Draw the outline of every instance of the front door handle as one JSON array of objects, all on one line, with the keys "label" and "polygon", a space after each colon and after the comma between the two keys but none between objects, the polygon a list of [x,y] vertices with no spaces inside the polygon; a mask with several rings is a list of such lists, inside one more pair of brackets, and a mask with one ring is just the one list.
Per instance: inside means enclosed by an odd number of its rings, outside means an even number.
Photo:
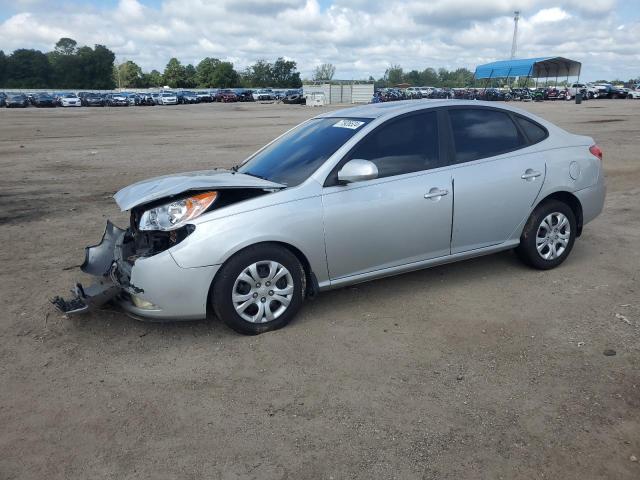
[{"label": "front door handle", "polygon": [[541,172],[535,171],[531,169],[527,169],[523,175],[522,174],[521,179],[526,180],[532,180],[542,175]]},{"label": "front door handle", "polygon": [[449,193],[447,189],[431,188],[428,193],[427,192],[424,196],[425,199],[432,199],[441,197],[448,194]]}]

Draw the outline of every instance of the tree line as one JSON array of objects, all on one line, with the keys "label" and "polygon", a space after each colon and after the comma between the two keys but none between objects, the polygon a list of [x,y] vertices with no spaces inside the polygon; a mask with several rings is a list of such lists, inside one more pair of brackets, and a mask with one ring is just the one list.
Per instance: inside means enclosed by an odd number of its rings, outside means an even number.
[{"label": "tree line", "polygon": [[[0,49],[0,87],[20,89],[33,88],[87,89],[111,90],[117,87],[122,89],[161,87],[181,88],[242,87],[253,88],[270,87],[298,88],[303,84],[295,62],[281,57],[272,62],[260,60],[239,72],[231,62],[209,57],[204,58],[196,65],[189,64],[183,65],[178,58],[171,58],[162,72],[155,70],[146,73],[134,61],[126,61],[116,66],[114,53],[103,45],[79,47],[76,41],[70,38],[61,38],[50,53],[32,49],[19,49],[7,55]],[[421,71],[414,69],[406,72],[400,65],[391,65],[380,78],[369,77],[368,81],[374,82],[377,88],[406,84],[412,86],[453,87],[465,87],[473,84],[473,72],[463,67],[454,70],[427,68]],[[336,69],[333,64],[325,63],[315,67],[312,76],[313,81],[332,81]]]},{"label": "tree line", "polygon": [[126,61],[118,65],[115,62],[115,54],[104,45],[97,45],[93,48],[86,46],[79,47],[76,41],[70,38],[61,38],[51,52],[44,53],[33,49],[19,49],[8,55],[0,50],[0,87],[20,89],[33,88],[87,89],[110,90],[116,88],[143,88],[168,86],[173,88],[248,87],[262,87],[275,86],[289,88],[297,88],[303,85],[295,62],[280,57],[273,62],[261,60],[241,71],[237,71],[232,63],[209,57],[203,59],[195,66],[191,64],[184,65],[176,58],[171,58],[162,73],[156,70],[145,72],[134,61]]},{"label": "tree line", "polygon": [[385,71],[384,76],[378,79],[371,77],[368,79],[374,82],[376,87],[392,87],[397,85],[406,84],[413,86],[447,87],[452,88],[470,86],[473,82],[474,73],[466,68],[459,68],[451,71],[444,68],[436,69],[429,67],[421,71],[416,70],[406,71],[399,65],[392,65]]},{"label": "tree line", "polygon": [[113,52],[103,45],[96,45],[92,48],[87,46],[79,47],[73,39],[62,38],[56,45],[53,51],[46,53],[32,49],[19,49],[7,56],[0,49],[0,85],[9,88],[75,88],[98,89],[112,89],[114,85],[112,75],[115,56]]},{"label": "tree line", "polygon": [[142,68],[132,61],[127,61],[117,66],[114,79],[119,88],[144,88],[168,86],[172,88],[204,88],[217,87],[221,88],[236,87],[265,87],[274,86],[290,88],[302,87],[302,83],[296,62],[278,58],[274,63],[260,60],[239,73],[231,62],[223,61],[216,58],[206,57],[195,66],[191,64],[184,65],[176,58],[171,58],[162,73],[157,70],[149,72],[143,72]]}]

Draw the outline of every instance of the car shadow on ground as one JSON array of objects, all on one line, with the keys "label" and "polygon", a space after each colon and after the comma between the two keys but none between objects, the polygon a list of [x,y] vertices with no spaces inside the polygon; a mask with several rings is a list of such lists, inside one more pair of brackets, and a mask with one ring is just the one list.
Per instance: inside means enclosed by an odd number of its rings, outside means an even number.
[{"label": "car shadow on ground", "polygon": [[[306,301],[297,317],[292,323],[298,326],[306,325],[320,317],[331,317],[340,310],[356,307],[358,302],[363,303],[362,308],[369,304],[368,298],[391,298],[408,294],[407,290],[418,291],[428,296],[432,287],[446,280],[446,288],[461,288],[466,285],[481,281],[489,275],[505,275],[506,279],[522,275],[524,271],[533,271],[521,263],[513,252],[507,251],[495,254],[393,276],[321,293],[316,298]],[[109,305],[104,309],[82,316],[72,317],[70,320],[76,329],[89,336],[130,335],[134,337],[187,335],[196,337],[205,336],[212,336],[219,340],[227,338],[236,338],[240,337],[209,311],[206,319],[198,320],[157,322],[141,320],[129,316],[117,307]]]}]

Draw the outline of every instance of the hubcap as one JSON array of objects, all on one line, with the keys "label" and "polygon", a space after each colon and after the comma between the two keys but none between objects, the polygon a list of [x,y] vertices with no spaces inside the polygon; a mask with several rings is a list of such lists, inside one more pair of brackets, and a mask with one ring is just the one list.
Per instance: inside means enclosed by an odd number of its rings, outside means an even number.
[{"label": "hubcap", "polygon": [[291,275],[287,268],[277,262],[268,260],[254,263],[243,270],[235,281],[232,293],[232,302],[237,313],[245,320],[252,323],[264,323],[272,321],[281,316],[287,309],[292,299],[294,291],[294,283]]},{"label": "hubcap", "polygon": [[546,216],[542,221],[538,228],[536,236],[536,247],[539,254],[544,260],[553,260],[561,256],[566,249],[569,242],[571,233],[570,228],[570,223],[567,217],[563,214],[559,212],[555,212]]}]

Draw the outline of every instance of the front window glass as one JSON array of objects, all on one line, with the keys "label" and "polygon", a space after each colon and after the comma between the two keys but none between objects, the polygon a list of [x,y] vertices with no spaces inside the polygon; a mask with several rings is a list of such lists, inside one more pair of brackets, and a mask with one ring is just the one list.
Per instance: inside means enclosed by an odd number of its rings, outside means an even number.
[{"label": "front window glass", "polygon": [[347,141],[368,123],[369,119],[321,118],[311,120],[299,126],[261,151],[240,167],[237,171],[289,186],[294,186],[303,182]]},{"label": "front window glass", "polygon": [[347,159],[362,159],[372,161],[378,167],[378,178],[381,178],[437,168],[442,166],[439,159],[439,148],[437,122],[437,116],[435,111],[411,115],[391,120],[377,129],[360,142],[349,155]]}]

